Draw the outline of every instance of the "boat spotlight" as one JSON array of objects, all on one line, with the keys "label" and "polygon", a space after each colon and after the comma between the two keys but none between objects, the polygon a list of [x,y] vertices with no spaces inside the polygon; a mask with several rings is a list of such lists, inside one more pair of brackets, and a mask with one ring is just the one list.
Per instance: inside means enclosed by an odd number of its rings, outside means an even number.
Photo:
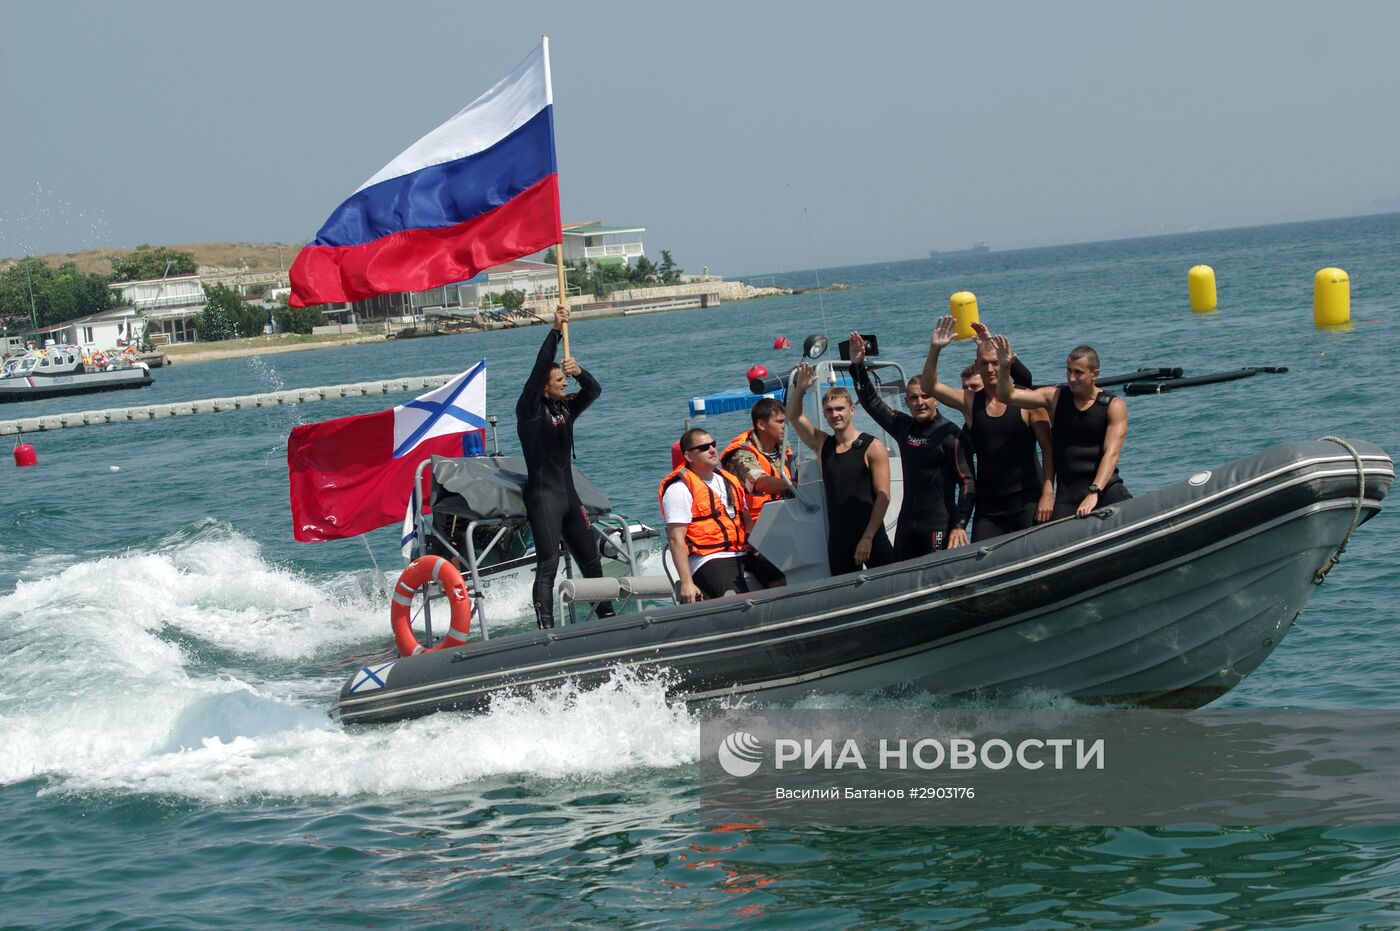
[{"label": "boat spotlight", "polygon": [[824,334],[818,333],[813,333],[804,340],[803,347],[803,351],[804,357],[810,360],[814,360],[818,359],[826,352],[828,345],[828,339]]}]

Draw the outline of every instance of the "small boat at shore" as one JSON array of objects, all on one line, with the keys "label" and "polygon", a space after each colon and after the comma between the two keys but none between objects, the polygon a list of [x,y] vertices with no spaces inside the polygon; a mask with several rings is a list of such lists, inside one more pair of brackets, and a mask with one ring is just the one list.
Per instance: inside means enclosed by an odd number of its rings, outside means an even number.
[{"label": "small boat at shore", "polygon": [[675,604],[670,576],[569,581],[559,586],[572,605],[613,598],[624,608],[617,616],[545,630],[514,632],[366,663],[344,684],[330,714],[344,723],[396,721],[445,710],[483,711],[495,696],[574,683],[587,687],[604,683],[618,668],[660,677],[674,696],[689,702],[741,698],[786,702],[821,694],[911,693],[994,694],[1044,688],[1084,702],[1171,708],[1198,708],[1226,694],[1262,663],[1286,634],[1359,525],[1376,514],[1394,479],[1394,463],[1379,446],[1331,439],[1280,445],[1228,465],[1202,469],[1183,482],[1101,509],[1085,519],[1061,520],[958,549],[834,578],[827,575],[821,478],[803,467],[793,498],[766,504],[751,539],[787,576],[788,586],[691,604]]},{"label": "small boat at shore", "polygon": [[43,349],[31,349],[6,361],[0,375],[0,403],[38,400],[51,397],[147,387],[153,381],[147,364],[119,359],[107,362],[100,367],[89,367],[85,364],[81,349],[71,346],[51,346]]}]

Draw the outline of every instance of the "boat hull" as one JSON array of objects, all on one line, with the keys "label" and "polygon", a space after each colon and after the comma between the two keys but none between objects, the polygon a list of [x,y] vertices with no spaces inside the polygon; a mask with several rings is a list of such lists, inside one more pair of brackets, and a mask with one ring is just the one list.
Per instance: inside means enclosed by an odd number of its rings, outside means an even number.
[{"label": "boat hull", "polygon": [[502,690],[552,687],[571,679],[585,685],[603,682],[619,667],[665,676],[672,693],[691,702],[746,696],[783,703],[817,694],[882,692],[997,693],[1044,688],[1082,701],[1197,708],[1227,692],[1258,667],[1288,631],[1315,587],[1314,578],[1345,538],[1354,517],[1362,521],[1377,512],[1395,474],[1389,458],[1376,447],[1361,443],[1365,496],[1354,459],[1337,444],[1286,445],[1100,512],[1085,520],[1070,520],[880,569],[737,598],[659,609],[547,632],[528,632],[396,661],[372,681],[358,674],[345,684],[332,714],[346,723],[393,720],[444,710],[478,710]]},{"label": "boat hull", "polygon": [[0,403],[38,400],[51,397],[103,392],[147,387],[153,382],[149,372],[141,367],[111,371],[65,375],[32,375],[0,379]]}]

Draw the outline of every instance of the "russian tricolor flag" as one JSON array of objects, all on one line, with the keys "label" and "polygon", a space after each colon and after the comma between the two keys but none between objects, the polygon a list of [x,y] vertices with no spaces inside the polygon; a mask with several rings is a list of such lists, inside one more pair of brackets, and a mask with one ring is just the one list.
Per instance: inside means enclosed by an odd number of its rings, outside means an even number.
[{"label": "russian tricolor flag", "polygon": [[546,38],[511,74],[402,153],[366,182],[331,214],[312,242],[301,250],[290,269],[292,307],[358,300],[385,293],[418,291],[472,278],[482,270],[547,248],[562,241],[552,114],[552,92]]}]

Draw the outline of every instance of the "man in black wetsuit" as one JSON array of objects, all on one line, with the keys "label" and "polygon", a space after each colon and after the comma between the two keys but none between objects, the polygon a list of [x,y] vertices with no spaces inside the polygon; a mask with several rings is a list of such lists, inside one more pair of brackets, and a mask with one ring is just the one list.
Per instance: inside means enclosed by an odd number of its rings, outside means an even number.
[{"label": "man in black wetsuit", "polygon": [[861,407],[900,445],[903,476],[903,495],[894,544],[896,559],[901,560],[927,555],[937,549],[958,547],[968,543],[967,529],[976,495],[971,458],[959,439],[961,429],[939,413],[934,399],[923,391],[919,378],[910,378],[906,393],[910,414],[892,410],[882,399],[865,365],[866,345],[859,332],[851,332],[851,372]]},{"label": "man in black wetsuit", "polygon": [[[574,421],[601,395],[601,387],[571,356],[560,364],[553,362],[564,326],[569,320],[569,309],[561,305],[555,311],[553,328],[548,332],[516,406],[517,429],[528,474],[524,495],[536,552],[536,571],[532,601],[539,628],[553,628],[554,582],[560,557],[561,538],[585,578],[602,576],[600,554],[587,516],[574,485],[571,462]],[[610,601],[597,604],[598,616],[612,616],[614,611]],[[581,391],[568,396],[566,376],[575,377]]]},{"label": "man in black wetsuit", "polygon": [[[943,316],[936,324],[921,380],[936,399],[962,412],[976,460],[977,505],[972,534],[973,543],[1049,521],[1054,509],[1054,463],[1049,418],[1043,411],[1019,410],[1000,401],[995,394],[1000,363],[984,327],[978,329],[977,369],[983,381],[982,391],[956,390],[937,381],[937,367],[940,351],[954,340],[955,327],[952,316]],[[1035,453],[1038,446],[1041,454],[1041,468],[1037,468]]]}]

